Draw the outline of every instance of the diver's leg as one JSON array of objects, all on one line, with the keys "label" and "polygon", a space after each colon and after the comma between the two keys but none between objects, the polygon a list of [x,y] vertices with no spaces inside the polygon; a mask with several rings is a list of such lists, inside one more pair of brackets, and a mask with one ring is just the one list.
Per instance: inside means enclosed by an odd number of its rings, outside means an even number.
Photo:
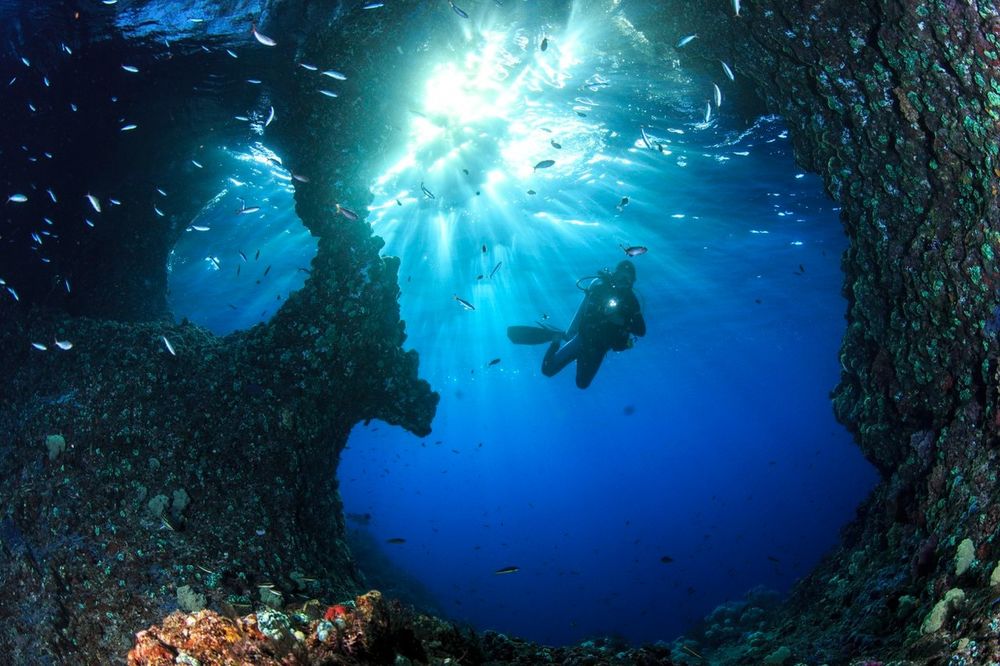
[{"label": "diver's leg", "polygon": [[577,358],[576,377],[576,383],[579,388],[584,389],[588,387],[594,378],[607,352],[599,349],[598,350],[585,351]]},{"label": "diver's leg", "polygon": [[575,359],[576,359],[580,348],[580,342],[578,337],[574,337],[565,344],[561,346],[558,340],[552,342],[547,350],[542,363],[542,373],[546,376],[550,377],[555,375]]}]

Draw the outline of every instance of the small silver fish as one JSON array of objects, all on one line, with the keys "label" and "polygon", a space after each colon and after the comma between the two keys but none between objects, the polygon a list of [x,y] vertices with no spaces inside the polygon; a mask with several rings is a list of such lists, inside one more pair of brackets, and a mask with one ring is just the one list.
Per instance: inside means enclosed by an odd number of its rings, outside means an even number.
[{"label": "small silver fish", "polygon": [[139,72],[139,68],[135,66],[123,64],[121,67],[124,71],[131,73],[137,73]]},{"label": "small silver fish", "polygon": [[193,159],[191,161],[193,165],[197,167],[198,168],[203,168],[203,165],[197,161]]},{"label": "small silver fish", "polygon": [[170,342],[165,336],[161,336],[161,338],[165,344],[166,348],[170,354],[176,356],[176,353],[173,346]]},{"label": "small silver fish", "polygon": [[436,197],[428,188],[427,189],[422,181],[420,187],[425,196],[429,199],[436,199]]},{"label": "small silver fish", "polygon": [[156,192],[162,196],[166,197],[167,195],[167,193],[162,189],[158,187],[154,189],[156,189]]},{"label": "small silver fish", "polygon": [[265,123],[265,127],[269,126],[274,119],[275,117],[275,112],[273,106],[270,107],[270,108],[268,117]]},{"label": "small silver fish", "polygon": [[191,230],[202,232],[210,230],[210,227],[201,225],[191,225]]},{"label": "small silver fish", "polygon": [[292,177],[299,182],[308,183],[310,182],[310,179],[306,176],[292,172]]},{"label": "small silver fish", "polygon": [[16,193],[9,196],[6,203],[14,202],[12,203],[23,203],[28,201],[28,198],[25,194]]},{"label": "small silver fish", "polygon": [[122,132],[131,131],[137,129],[138,126],[135,124],[129,124],[120,128],[121,133]]},{"label": "small silver fish", "polygon": [[322,72],[322,75],[338,80],[342,81],[347,80],[347,76],[338,71],[334,70],[327,70]]},{"label": "small silver fish", "polygon": [[459,303],[464,309],[470,311],[474,311],[475,307],[469,302],[461,298],[456,295],[453,295],[453,299]]},{"label": "small silver fish", "polygon": [[706,102],[704,118],[704,123],[708,123],[711,118],[711,106],[710,102]]},{"label": "small silver fish", "polygon": [[336,204],[336,212],[340,214],[351,221],[355,221],[359,219],[359,215],[350,209],[342,206],[340,204]]},{"label": "small silver fish", "polygon": [[309,71],[317,71],[318,67],[314,65],[300,62],[299,66]]},{"label": "small silver fish", "polygon": [[369,2],[364,5],[361,9],[367,10],[371,10],[383,7],[385,3],[379,2]]},{"label": "small silver fish", "polygon": [[158,207],[154,206],[153,209],[157,216],[164,217],[165,215]]},{"label": "small silver fish", "polygon": [[721,90],[717,84],[713,83],[714,93],[714,99],[716,107],[718,108],[721,106],[722,98],[722,94]]},{"label": "small silver fish", "polygon": [[19,301],[19,297],[17,293],[12,287],[8,286],[6,286],[7,291],[11,294],[15,301]]},{"label": "small silver fish", "polygon": [[548,159],[547,160],[543,160],[539,162],[534,166],[534,170],[543,169],[551,167],[555,164],[555,160]]},{"label": "small silver fish", "polygon": [[87,193],[85,197],[96,212],[101,213],[101,208],[99,200],[94,195]]},{"label": "small silver fish", "polygon": [[121,205],[121,201],[117,199],[113,198],[109,198],[109,203],[116,206],[120,206]]},{"label": "small silver fish", "polygon": [[68,278],[64,278],[64,285],[67,293],[71,293],[71,286],[70,282]]},{"label": "small silver fish", "polygon": [[699,36],[697,34],[693,34],[684,37],[679,40],[675,48],[681,48],[688,44]]},{"label": "small silver fish", "polygon": [[230,49],[226,48],[225,50],[228,55],[235,59],[238,59],[238,55],[233,51]]},{"label": "small silver fish", "polygon": [[462,18],[469,19],[469,14],[459,7],[451,0],[449,0],[449,4],[455,13]]},{"label": "small silver fish", "polygon": [[260,206],[252,206],[241,209],[238,213],[246,215],[247,214],[252,214],[260,211]]},{"label": "small silver fish", "polygon": [[734,72],[726,62],[720,60],[721,65],[723,70],[726,75],[731,81],[735,81]]},{"label": "small silver fish", "polygon": [[640,127],[641,135],[642,139],[647,148],[652,149],[652,145],[646,132],[643,126]]},{"label": "small silver fish", "polygon": [[323,95],[332,98],[337,98],[338,94],[332,91],[326,90],[321,88],[318,92]]},{"label": "small silver fish", "polygon": [[43,343],[32,342],[32,347],[33,347],[38,350],[42,351],[46,351],[47,349],[46,345],[42,344]]},{"label": "small silver fish", "polygon": [[67,351],[73,348],[73,344],[69,341],[60,341],[57,339],[54,340],[56,346],[62,350]]},{"label": "small silver fish", "polygon": [[257,31],[255,24],[252,24],[252,33],[256,40],[260,43],[265,46],[272,47],[276,46],[277,42],[273,39]]},{"label": "small silver fish", "polygon": [[732,4],[734,11],[734,16],[739,18],[740,14],[741,3],[740,0],[732,0]]},{"label": "small silver fish", "polygon": [[633,257],[637,256],[642,255],[648,252],[648,248],[644,246],[626,246],[622,244],[620,247],[629,257]]}]

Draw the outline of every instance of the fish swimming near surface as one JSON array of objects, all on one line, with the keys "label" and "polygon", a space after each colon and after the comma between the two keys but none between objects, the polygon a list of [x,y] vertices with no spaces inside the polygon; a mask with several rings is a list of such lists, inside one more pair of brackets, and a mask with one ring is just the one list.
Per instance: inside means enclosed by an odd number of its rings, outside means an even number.
[{"label": "fish swimming near surface", "polygon": [[474,311],[475,309],[474,305],[464,299],[461,298],[456,295],[453,295],[453,299],[459,303],[464,309],[470,311]]},{"label": "fish swimming near surface", "polygon": [[510,566],[506,566],[496,570],[493,574],[498,575],[512,574],[519,571],[519,567],[512,565]]},{"label": "fish swimming near surface", "polygon": [[336,204],[336,212],[340,214],[349,220],[353,221],[357,221],[359,218],[358,214],[354,212],[354,211],[339,204]]},{"label": "fish swimming near surface", "polygon": [[493,278],[493,277],[501,267],[503,263],[502,261],[499,261],[495,266],[491,272],[489,274],[489,278]]},{"label": "fish swimming near surface", "polygon": [[619,212],[623,210],[630,202],[629,196],[624,196],[616,207]]},{"label": "fish swimming near surface", "polygon": [[550,144],[555,148],[557,149],[561,149],[562,145],[554,140],[550,140]]},{"label": "fish swimming near surface", "polygon": [[449,4],[455,13],[462,18],[469,19],[469,14],[459,7],[451,0],[449,0]]},{"label": "fish swimming near surface", "polygon": [[643,142],[646,146],[648,148],[652,149],[652,145],[646,132],[643,126],[640,126],[641,135]]},{"label": "fish swimming near surface", "polygon": [[619,246],[629,257],[633,257],[637,256],[642,255],[648,252],[648,248],[644,246],[630,246],[626,247],[623,243]]},{"label": "fish swimming near surface", "polygon": [[550,168],[555,165],[555,161],[551,159],[547,159],[539,162],[534,166],[534,170]]},{"label": "fish swimming near surface", "polygon": [[255,24],[252,23],[252,33],[256,40],[261,44],[265,46],[272,47],[276,46],[277,42],[273,39],[257,31]]},{"label": "fish swimming near surface", "polygon": [[432,199],[436,199],[436,197],[430,190],[425,187],[422,181],[420,187],[423,193],[427,198]]},{"label": "fish swimming near surface", "polygon": [[720,60],[721,65],[723,70],[725,74],[731,81],[735,81],[734,72],[726,62]]},{"label": "fish swimming near surface", "polygon": [[548,42],[547,37],[542,39],[540,46],[540,50],[543,52],[547,51],[548,46]]},{"label": "fish swimming near surface", "polygon": [[252,214],[260,211],[260,206],[250,206],[252,207],[246,207],[236,212],[239,214]]},{"label": "fish swimming near surface", "polygon": [[501,362],[501,358],[494,358],[487,364],[489,368],[490,367],[495,366]]}]

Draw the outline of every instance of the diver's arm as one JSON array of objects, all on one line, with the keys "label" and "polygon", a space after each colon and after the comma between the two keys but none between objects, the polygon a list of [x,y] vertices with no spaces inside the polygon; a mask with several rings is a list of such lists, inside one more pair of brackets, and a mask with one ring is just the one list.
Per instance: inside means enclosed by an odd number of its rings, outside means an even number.
[{"label": "diver's arm", "polygon": [[569,328],[566,333],[566,339],[570,338],[578,333],[581,321],[584,313],[587,309],[590,298],[590,293],[588,289],[580,305]]},{"label": "diver's arm", "polygon": [[634,294],[631,295],[631,301],[633,314],[628,321],[628,329],[631,334],[642,337],[646,332],[646,324],[643,316],[641,312],[638,300]]},{"label": "diver's arm", "polygon": [[644,336],[646,332],[646,324],[642,315],[641,312],[636,312],[632,317],[629,323],[630,331],[633,334],[640,337]]}]

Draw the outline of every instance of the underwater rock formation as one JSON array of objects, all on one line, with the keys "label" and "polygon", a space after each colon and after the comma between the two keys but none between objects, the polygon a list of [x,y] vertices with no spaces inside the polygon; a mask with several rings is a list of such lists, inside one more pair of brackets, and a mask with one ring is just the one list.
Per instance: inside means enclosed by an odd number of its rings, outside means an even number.
[{"label": "underwater rock formation", "polygon": [[[417,375],[417,352],[403,352],[404,326],[399,314],[398,259],[378,256],[382,245],[366,224],[337,215],[337,202],[364,207],[370,175],[364,168],[384,145],[369,128],[350,128],[330,113],[323,97],[294,94],[295,79],[274,77],[271,99],[287,127],[268,140],[285,162],[309,177],[296,194],[299,216],[320,242],[309,280],[268,323],[220,339],[190,323],[171,324],[165,305],[166,254],[203,202],[213,195],[208,176],[221,168],[201,146],[226,141],[221,120],[247,101],[214,79],[212,71],[227,71],[226,39],[265,74],[270,66],[261,54],[245,47],[249,18],[236,35],[215,35],[210,54],[193,44],[132,44],[128,62],[151,74],[138,83],[117,80],[123,47],[113,36],[87,38],[71,30],[72,70],[59,53],[31,53],[55,81],[82,80],[74,108],[52,109],[28,119],[15,137],[54,137],[62,148],[32,176],[56,191],[67,218],[91,215],[96,224],[59,225],[66,232],[46,245],[47,264],[23,256],[23,246],[4,245],[4,279],[21,289],[20,299],[0,302],[0,433],[0,543],[0,646],[8,663],[107,663],[124,658],[136,631],[179,607],[249,609],[252,604],[289,602],[293,595],[339,597],[359,592],[362,578],[349,557],[335,475],[339,455],[355,423],[378,418],[424,435],[429,431],[438,396]],[[304,12],[280,14],[308,26],[316,49],[364,49],[377,32],[369,28],[348,40],[337,24]],[[122,206],[86,211],[85,186],[103,197],[113,186]],[[366,96],[356,114],[363,119],[381,117],[392,96]],[[121,133],[115,104],[144,132]],[[289,61],[300,46],[289,41],[273,55]],[[3,177],[18,183],[17,165],[5,157]],[[19,146],[3,145],[4,156],[20,153]],[[375,62],[358,58],[360,75]]]},{"label": "underwater rock formation", "polygon": [[[364,223],[338,214],[338,205],[362,210],[373,163],[386,149],[406,104],[393,80],[409,57],[383,46],[394,30],[434,34],[428,3],[398,1],[380,11],[340,20],[345,9],[292,2],[270,2],[261,29],[284,36],[273,50],[246,49],[250,16],[240,4],[216,8],[213,34],[185,22],[172,48],[138,30],[145,11],[169,15],[169,3],[133,2],[129,54],[152,75],[113,91],[101,73],[125,51],[124,37],[103,17],[20,17],[28,34],[72,35],[73,68],[51,61],[52,81],[72,87],[81,111],[58,109],[11,119],[6,137],[54,137],[63,148],[32,175],[59,191],[65,216],[79,216],[86,189],[116,189],[128,214],[104,214],[91,232],[82,223],[51,248],[52,269],[2,246],[5,278],[25,285],[20,303],[0,302],[0,433],[0,594],[0,644],[11,663],[110,661],[127,653],[134,633],[180,607],[187,611],[138,636],[131,663],[172,663],[181,649],[194,654],[192,627],[227,649],[298,655],[304,664],[328,647],[319,630],[337,619],[263,612],[230,620],[197,607],[228,609],[234,618],[262,605],[285,607],[296,598],[344,599],[360,591],[361,579],[345,546],[335,476],[338,455],[353,424],[375,417],[426,433],[437,398],[417,376],[417,355],[401,351],[396,259],[379,257],[381,243]],[[824,176],[852,243],[843,260],[849,311],[833,407],[885,479],[845,532],[842,546],[801,583],[784,606],[751,602],[713,614],[680,652],[643,654],[648,663],[698,662],[698,652],[716,663],[847,663],[852,659],[979,663],[1000,658],[1000,614],[992,603],[1000,577],[997,431],[1000,426],[997,171],[999,17],[992,2],[773,1],[744,3],[737,18],[730,3],[662,2],[660,14],[635,24],[657,53],[705,76],[721,76],[719,59],[733,65],[741,92],[786,118],[800,163]],[[199,147],[238,138],[221,119],[257,101],[206,74],[226,71],[228,45],[259,70],[323,55],[352,62],[358,72],[345,86],[379,80],[379,94],[361,95],[348,113],[334,113],[298,72],[269,78],[269,104],[281,120],[268,130],[268,142],[296,174],[296,211],[320,244],[310,278],[269,323],[220,339],[190,324],[169,324],[165,295],[167,253],[209,193],[205,176],[220,169]],[[371,609],[356,626],[373,640],[365,649],[422,661],[434,656],[536,664],[542,649],[492,634],[473,638],[370,596],[340,616]],[[165,205],[152,192],[163,170],[172,168],[177,186]],[[5,182],[16,182],[18,144],[3,145]],[[120,114],[149,132],[121,141]],[[678,36],[698,32],[697,48],[673,51]],[[608,656],[566,654],[557,659],[613,663]],[[619,11],[616,3],[593,2],[588,11]],[[369,627],[392,627],[386,644]],[[455,646],[431,650],[444,632]],[[73,343],[69,351],[53,348],[52,338]],[[28,232],[15,218],[8,233]]]},{"label": "underwater rock formation", "polygon": [[610,664],[621,666],[671,663],[668,647],[631,648],[615,643],[589,641],[575,647],[551,648],[513,639],[492,631],[480,635],[383,599],[375,590],[346,603],[324,606],[313,600],[292,611],[282,612],[266,609],[245,617],[225,618],[211,611],[171,614],[162,624],[140,632],[128,657],[128,666],[166,666],[178,663],[249,663],[265,665],[292,664],[471,664]]},{"label": "underwater rock formation", "polygon": [[1000,516],[997,503],[1000,299],[996,256],[1000,249],[997,209],[1000,15],[994,2],[947,3],[900,0],[891,2],[746,2],[736,17],[728,2],[710,8],[677,2],[665,3],[658,24],[636,25],[659,44],[673,44],[679,34],[699,33],[699,48],[678,53],[683,66],[720,78],[720,59],[732,64],[744,95],[760,94],[770,111],[781,114],[790,129],[798,162],[823,176],[830,195],[838,202],[850,246],[843,258],[848,327],[841,349],[842,379],[833,396],[835,412],[885,478],[844,533],[843,545],[799,585],[765,630],[755,624],[752,645],[743,633],[734,639],[705,642],[702,649],[722,663],[757,663],[784,647],[790,661],[847,663],[850,658],[898,659],[916,663],[984,663],[997,660],[999,615],[994,600],[1000,576],[991,576],[1000,554],[995,544]]}]

